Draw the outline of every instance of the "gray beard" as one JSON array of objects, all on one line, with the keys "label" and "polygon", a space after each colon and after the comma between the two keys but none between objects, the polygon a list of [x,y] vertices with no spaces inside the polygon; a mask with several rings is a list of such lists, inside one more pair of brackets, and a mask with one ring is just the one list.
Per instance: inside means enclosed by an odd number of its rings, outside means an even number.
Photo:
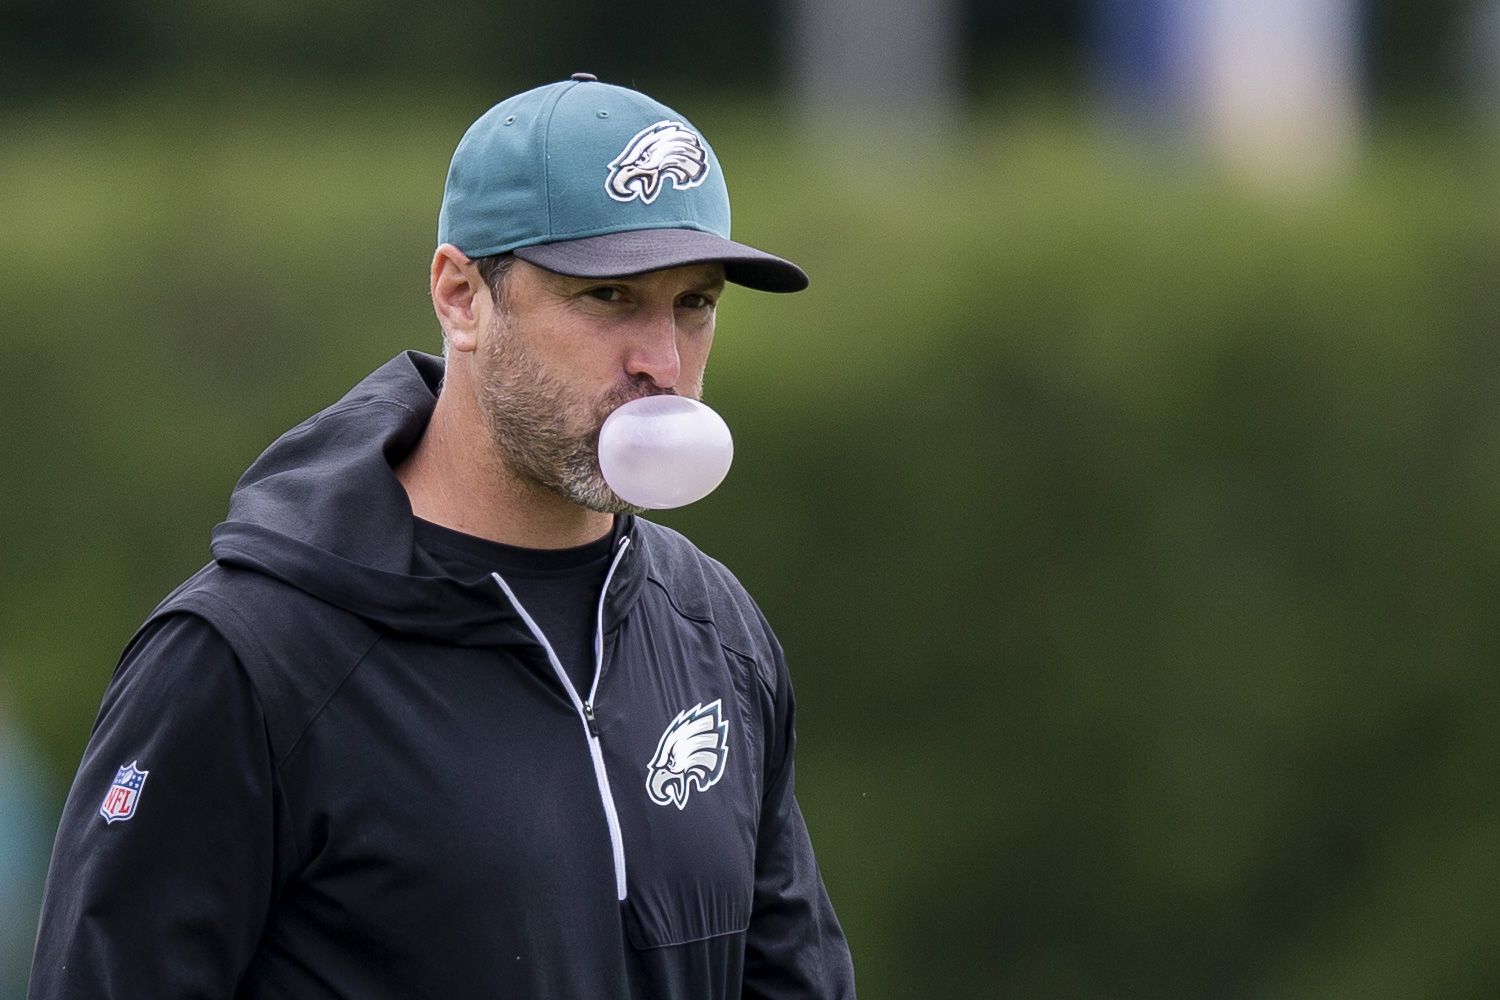
[{"label": "gray beard", "polygon": [[596,512],[612,514],[641,513],[646,509],[626,503],[608,486],[599,467],[597,447],[600,426],[613,409],[632,398],[659,393],[647,380],[617,387],[589,405],[570,397],[567,388],[545,370],[535,354],[506,329],[501,319],[483,354],[477,392],[489,435],[505,468],[516,476],[548,490],[571,503]]}]

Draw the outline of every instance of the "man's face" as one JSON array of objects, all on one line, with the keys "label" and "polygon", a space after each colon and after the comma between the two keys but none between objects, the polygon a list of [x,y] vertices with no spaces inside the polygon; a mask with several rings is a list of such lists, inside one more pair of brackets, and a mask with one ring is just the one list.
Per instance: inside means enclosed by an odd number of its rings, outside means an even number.
[{"label": "man's face", "polygon": [[510,472],[587,509],[608,513],[638,511],[610,491],[599,470],[596,441],[604,419],[618,406],[637,397],[673,393],[699,399],[715,325],[715,307],[724,285],[722,264],[692,265],[623,278],[585,279],[557,275],[517,259],[506,277],[503,298],[476,354],[477,398],[498,454]]}]

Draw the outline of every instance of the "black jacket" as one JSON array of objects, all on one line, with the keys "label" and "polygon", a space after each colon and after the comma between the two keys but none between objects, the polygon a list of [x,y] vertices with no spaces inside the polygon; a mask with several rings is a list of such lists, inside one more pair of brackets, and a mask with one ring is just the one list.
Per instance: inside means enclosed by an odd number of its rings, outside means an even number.
[{"label": "black jacket", "polygon": [[279,438],[243,476],[213,540],[214,561],[167,597],[130,643],[113,678],[62,818],[49,877],[30,994],[31,998],[614,998],[853,997],[847,946],[823,887],[793,791],[793,700],[784,662],[773,633],[736,579],[675,532],[632,517],[624,529],[599,611],[602,653],[596,692],[575,691],[499,578],[452,579],[413,546],[410,506],[390,467],[415,444],[431,412],[442,363],[410,352],[383,366],[340,401]]}]

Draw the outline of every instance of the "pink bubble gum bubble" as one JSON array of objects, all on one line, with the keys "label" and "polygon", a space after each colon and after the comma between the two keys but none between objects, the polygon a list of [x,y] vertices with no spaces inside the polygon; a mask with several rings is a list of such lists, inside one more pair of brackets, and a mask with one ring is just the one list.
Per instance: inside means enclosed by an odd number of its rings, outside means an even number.
[{"label": "pink bubble gum bubble", "polygon": [[711,492],[725,479],[733,457],[732,437],[726,423],[715,411],[701,402],[672,394],[642,397],[623,404],[610,414],[601,428],[598,447],[601,472],[611,489],[626,502],[645,509],[669,509],[697,502]]}]

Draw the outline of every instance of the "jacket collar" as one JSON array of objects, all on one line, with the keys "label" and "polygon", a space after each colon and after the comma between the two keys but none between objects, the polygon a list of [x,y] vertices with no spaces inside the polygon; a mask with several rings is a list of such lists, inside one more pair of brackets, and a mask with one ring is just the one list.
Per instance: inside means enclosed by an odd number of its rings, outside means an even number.
[{"label": "jacket collar", "polygon": [[[444,369],[441,358],[406,351],[372,373],[339,401],[280,436],[243,475],[232,494],[228,519],[214,529],[212,549],[217,562],[270,575],[396,632],[422,635],[461,645],[491,645],[533,641],[520,617],[492,581],[467,581],[430,574],[414,547],[410,502],[392,470],[418,441],[432,414]],[[611,632],[630,613],[640,596],[650,562],[649,543],[636,518],[628,516],[620,534],[624,549],[604,600],[604,629]]]}]

